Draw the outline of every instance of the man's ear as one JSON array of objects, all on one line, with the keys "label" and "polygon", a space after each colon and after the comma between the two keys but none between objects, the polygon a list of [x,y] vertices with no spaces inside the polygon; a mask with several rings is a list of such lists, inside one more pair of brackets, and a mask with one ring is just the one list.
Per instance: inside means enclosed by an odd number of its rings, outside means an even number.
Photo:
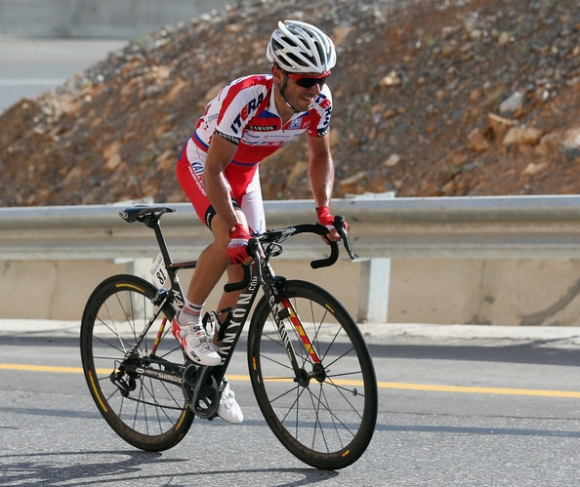
[{"label": "man's ear", "polygon": [[272,73],[275,81],[280,85],[283,81],[284,77],[284,73],[281,68],[280,68],[274,64],[273,63],[271,70]]}]

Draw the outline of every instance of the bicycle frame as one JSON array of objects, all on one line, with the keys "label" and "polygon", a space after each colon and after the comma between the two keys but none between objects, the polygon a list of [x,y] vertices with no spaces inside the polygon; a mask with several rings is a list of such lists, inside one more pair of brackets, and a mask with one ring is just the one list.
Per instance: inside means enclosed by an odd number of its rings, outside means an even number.
[{"label": "bicycle frame", "polygon": [[[376,425],[378,396],[372,358],[357,324],[338,300],[322,288],[308,281],[277,276],[270,265],[270,259],[282,254],[284,241],[291,236],[303,233],[317,234],[326,239],[330,250],[328,257],[310,262],[312,269],[332,265],[338,260],[338,240],[329,237],[327,227],[317,224],[302,224],[264,232],[251,238],[246,247],[254,261],[252,267],[244,267],[244,279],[238,283],[227,283],[224,291],[238,291],[235,307],[206,313],[203,320],[208,333],[217,332],[221,362],[217,367],[201,366],[188,359],[180,344],[169,333],[169,324],[184,301],[184,295],[178,276],[178,270],[196,268],[198,261],[173,262],[160,227],[161,214],[175,211],[169,207],[141,207],[124,209],[119,215],[129,223],[137,221],[153,229],[161,253],[153,268],[159,280],[156,285],[138,276],[123,274],[111,276],[97,286],[87,301],[81,323],[81,356],[87,384],[99,410],[112,429],[127,442],[145,451],[162,451],[178,444],[189,430],[196,416],[210,420],[219,415],[223,418],[224,392],[227,388],[226,371],[247,321],[249,326],[246,355],[249,377],[257,403],[274,435],[295,457],[316,468],[333,469],[346,467],[359,459],[368,446]],[[353,258],[345,223],[337,215],[334,224],[349,254]],[[256,301],[261,288],[264,294]]]},{"label": "bicycle frame", "polygon": [[[306,386],[312,378],[322,383],[327,376],[312,340],[305,331],[300,319],[290,300],[281,297],[280,287],[286,278],[276,275],[269,264],[270,257],[277,254],[278,243],[291,235],[306,232],[316,233],[323,236],[327,233],[326,227],[319,225],[302,225],[269,232],[252,238],[248,244],[248,252],[255,259],[252,268],[244,267],[244,281],[225,285],[225,292],[240,291],[235,307],[231,309],[224,323],[220,323],[221,346],[218,352],[222,358],[221,364],[214,367],[200,367],[195,364],[180,367],[180,372],[159,372],[131,363],[131,357],[157,317],[161,314],[164,307],[175,302],[179,308],[184,305],[184,295],[177,272],[181,269],[191,269],[196,267],[198,261],[192,261],[173,263],[159,221],[163,213],[174,211],[166,206],[153,209],[135,207],[121,212],[120,216],[129,222],[140,221],[153,230],[160,250],[166,274],[161,282],[169,282],[169,289],[160,289],[153,304],[158,305],[158,311],[145,328],[134,345],[125,355],[125,359],[121,367],[126,371],[149,376],[157,379],[179,383],[184,387],[188,385],[194,391],[190,398],[198,415],[211,418],[217,407],[216,397],[218,384],[221,384],[236,346],[261,287],[268,300],[277,330],[293,369],[295,382]],[[296,352],[286,329],[285,319],[289,319],[313,365],[312,371],[308,373],[299,365]],[[331,254],[328,258],[312,262],[311,266],[315,268],[331,265],[338,259],[338,243],[330,242]],[[350,257],[354,259],[342,217],[336,217],[335,226],[341,235]],[[156,356],[157,345],[165,332],[166,322],[164,317],[149,359],[153,361],[164,362],[162,358]],[[214,406],[205,409],[197,407],[197,403],[205,402]],[[215,313],[206,313],[204,324],[212,317],[217,320]]]},{"label": "bicycle frame", "polygon": [[[214,367],[211,374],[218,384],[222,381],[238,341],[261,286],[268,296],[272,309],[276,309],[276,287],[280,281],[269,265],[270,252],[267,252],[266,261],[262,263],[258,257],[254,265],[254,272],[250,276],[248,285],[241,291],[235,307],[231,310],[226,320],[222,325],[225,329],[219,352],[222,358],[221,365]],[[160,216],[152,214],[147,216],[143,221],[149,228],[153,229],[162,257],[170,286],[170,290],[159,305],[160,311],[166,301],[174,301],[181,307],[184,302],[183,292],[178,275],[179,269],[191,269],[196,267],[198,261],[191,261],[176,263],[172,261],[159,221]],[[296,358],[296,354],[288,335],[282,318],[290,317],[301,338],[307,353],[312,357],[314,363],[319,364],[320,360],[311,341],[305,332],[295,311],[290,302],[286,300],[282,305],[287,310],[288,316],[283,316],[278,312],[274,313],[274,319],[297,378],[301,377],[301,371]],[[164,319],[157,336],[159,340],[165,328]],[[265,277],[262,271],[263,267],[268,270]],[[149,327],[142,333],[143,337]],[[155,346],[151,354],[155,354]],[[140,338],[135,345],[139,345]]]}]

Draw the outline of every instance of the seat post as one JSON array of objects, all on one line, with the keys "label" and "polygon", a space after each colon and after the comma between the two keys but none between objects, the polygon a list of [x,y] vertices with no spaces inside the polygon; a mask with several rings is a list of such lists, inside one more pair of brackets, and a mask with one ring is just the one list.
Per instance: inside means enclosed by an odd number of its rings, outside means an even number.
[{"label": "seat post", "polygon": [[169,252],[168,247],[163,234],[159,221],[161,214],[156,215],[151,213],[144,221],[145,224],[154,231],[157,242],[164,261],[166,266],[169,266],[172,262]]}]

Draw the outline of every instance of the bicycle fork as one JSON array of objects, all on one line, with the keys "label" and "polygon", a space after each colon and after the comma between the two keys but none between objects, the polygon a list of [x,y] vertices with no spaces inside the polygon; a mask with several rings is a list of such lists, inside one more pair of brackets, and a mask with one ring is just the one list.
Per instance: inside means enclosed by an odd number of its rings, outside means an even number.
[{"label": "bicycle fork", "polygon": [[[326,372],[315,348],[304,328],[300,319],[294,307],[288,298],[282,298],[279,303],[272,304],[272,308],[276,310],[274,314],[274,320],[288,357],[295,373],[295,382],[304,387],[308,386],[312,377],[319,382],[324,382],[326,376]],[[303,345],[305,350],[309,356],[313,367],[311,372],[307,372],[304,367],[298,364],[297,355],[287,330],[285,322],[288,319],[296,331]]]}]

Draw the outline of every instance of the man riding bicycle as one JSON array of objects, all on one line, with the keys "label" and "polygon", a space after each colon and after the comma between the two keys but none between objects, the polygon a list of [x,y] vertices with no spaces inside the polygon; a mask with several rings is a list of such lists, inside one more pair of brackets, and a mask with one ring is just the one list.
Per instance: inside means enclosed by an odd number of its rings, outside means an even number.
[{"label": "man riding bicycle", "polygon": [[[172,323],[172,331],[191,360],[200,365],[215,366],[221,363],[217,333],[209,337],[201,322],[201,313],[204,302],[227,269],[228,282],[240,282],[244,276],[241,264],[249,265],[252,261],[246,247],[251,235],[265,231],[265,217],[258,170],[259,162],[306,131],[308,136],[310,181],[319,222],[329,229],[328,240],[339,241],[340,237],[334,226],[329,208],[334,180],[334,167],[329,145],[329,130],[332,108],[331,93],[325,82],[336,62],[336,53],[332,40],[317,27],[304,22],[286,20],[272,33],[266,52],[267,59],[272,63],[271,74],[250,75],[232,81],[208,104],[202,117],[198,120],[195,131],[185,144],[177,161],[177,177],[198,216],[212,231],[214,240],[200,255],[182,308]],[[238,423],[243,420],[243,414],[226,380],[217,412],[227,422]],[[239,292],[223,293],[218,306],[219,310],[231,308],[236,304]]]}]

